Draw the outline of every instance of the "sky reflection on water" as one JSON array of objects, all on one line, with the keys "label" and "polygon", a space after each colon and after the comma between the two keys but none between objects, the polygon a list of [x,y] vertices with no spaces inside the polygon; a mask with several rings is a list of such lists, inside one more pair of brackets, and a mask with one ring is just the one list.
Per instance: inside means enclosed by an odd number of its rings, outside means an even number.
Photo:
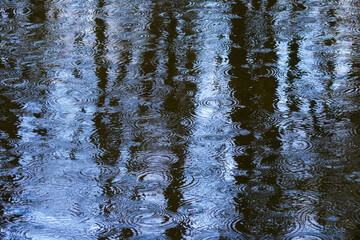
[{"label": "sky reflection on water", "polygon": [[359,155],[359,111],[360,41],[359,2],[350,0],[318,0],[156,1],[141,0],[127,1],[55,1],[37,0],[15,1],[3,0],[0,5],[0,155],[1,159],[0,176],[0,235],[2,239],[294,239],[356,239],[360,234],[359,196],[360,166],[357,162]]}]

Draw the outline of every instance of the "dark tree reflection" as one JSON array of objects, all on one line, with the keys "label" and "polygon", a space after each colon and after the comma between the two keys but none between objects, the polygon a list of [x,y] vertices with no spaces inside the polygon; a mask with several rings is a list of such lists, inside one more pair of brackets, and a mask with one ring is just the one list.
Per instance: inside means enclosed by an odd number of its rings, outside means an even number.
[{"label": "dark tree reflection", "polygon": [[[18,138],[19,119],[16,113],[21,107],[15,102],[7,96],[10,89],[6,89],[2,88],[0,91],[0,100],[3,107],[0,112],[0,131],[1,135],[0,140],[1,156],[0,181],[1,179],[0,187],[1,191],[0,198],[1,202],[0,207],[0,215],[1,213],[0,224],[1,228],[5,229],[7,224],[13,222],[17,222],[22,215],[22,211],[12,211],[11,206],[15,203],[18,196],[19,185],[17,181],[21,173],[19,170],[20,165],[19,162],[20,156],[14,151],[16,146],[15,143]],[[1,233],[0,236],[5,237],[5,234]]]},{"label": "dark tree reflection", "polygon": [[[234,90],[234,94],[241,104],[232,114],[232,120],[241,124],[241,126],[249,132],[245,135],[239,135],[234,138],[236,146],[243,148],[244,152],[235,158],[240,174],[235,177],[237,185],[242,189],[236,196],[235,201],[238,213],[244,218],[234,226],[238,231],[243,232],[250,236],[274,237],[286,233],[293,226],[290,215],[286,210],[281,208],[281,199],[284,193],[278,183],[278,168],[281,143],[279,130],[272,115],[275,111],[274,106],[276,99],[277,80],[275,74],[278,70],[276,64],[278,59],[274,33],[271,27],[271,15],[261,11],[262,3],[256,2],[250,7],[239,2],[233,6],[233,14],[240,17],[233,20],[232,40],[235,46],[231,51],[229,56],[232,67],[232,78],[231,85]],[[252,19],[257,19],[254,23]]]}]

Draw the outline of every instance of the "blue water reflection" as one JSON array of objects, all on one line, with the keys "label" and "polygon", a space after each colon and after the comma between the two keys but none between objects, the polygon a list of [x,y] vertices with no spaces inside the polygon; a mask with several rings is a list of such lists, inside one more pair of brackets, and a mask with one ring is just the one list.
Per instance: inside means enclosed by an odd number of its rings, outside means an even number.
[{"label": "blue water reflection", "polygon": [[358,19],[360,4],[353,0],[307,1],[290,0],[226,1],[158,1],[142,0],[126,1],[96,0],[92,1],[6,0],[0,3],[0,145],[1,166],[0,171],[1,239],[350,239],[360,236],[358,207],[360,170],[357,161],[359,154],[359,43],[360,23]]}]

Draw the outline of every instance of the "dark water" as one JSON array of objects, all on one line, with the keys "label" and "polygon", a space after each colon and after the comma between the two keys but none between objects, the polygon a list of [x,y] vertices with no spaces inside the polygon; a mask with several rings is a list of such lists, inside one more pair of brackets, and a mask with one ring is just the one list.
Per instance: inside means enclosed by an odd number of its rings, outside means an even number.
[{"label": "dark water", "polygon": [[360,239],[360,0],[245,0],[225,1],[78,0],[74,1],[20,0],[0,0],[0,9],[0,239],[7,239],[219,239],[284,239],[291,240]]}]

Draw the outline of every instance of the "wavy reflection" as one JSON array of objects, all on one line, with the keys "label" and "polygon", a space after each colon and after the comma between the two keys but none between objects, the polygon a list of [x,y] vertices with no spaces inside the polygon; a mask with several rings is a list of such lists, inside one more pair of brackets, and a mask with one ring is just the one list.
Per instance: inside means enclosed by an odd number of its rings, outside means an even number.
[{"label": "wavy reflection", "polygon": [[358,20],[359,4],[353,0],[307,1],[294,0],[220,1],[153,1],[149,0],[121,1],[106,0],[76,1],[27,0],[23,1],[3,1],[0,7],[0,103],[1,186],[0,203],[1,211],[0,236],[5,239],[274,239],[356,239],[359,234],[359,210],[358,206],[360,170],[357,165],[359,138],[359,34],[360,24]]}]

